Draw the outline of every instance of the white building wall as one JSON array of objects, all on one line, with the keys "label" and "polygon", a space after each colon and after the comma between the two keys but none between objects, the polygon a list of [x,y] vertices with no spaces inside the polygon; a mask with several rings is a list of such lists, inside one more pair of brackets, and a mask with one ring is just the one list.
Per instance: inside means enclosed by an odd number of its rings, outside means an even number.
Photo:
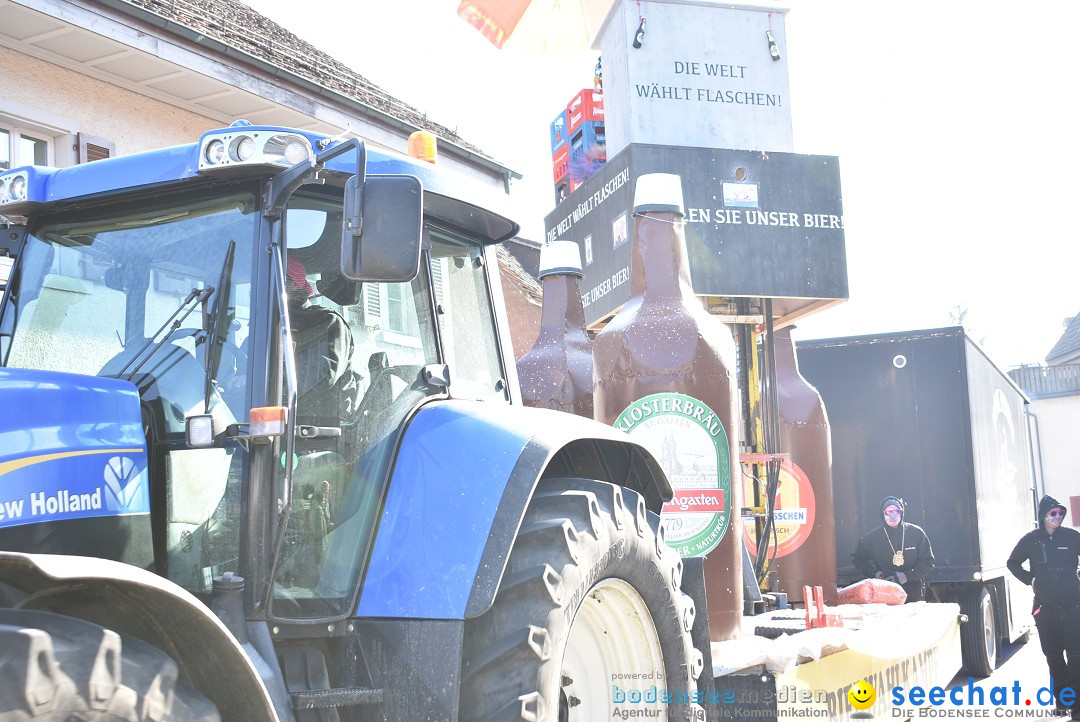
[{"label": "white building wall", "polygon": [[221,126],[220,122],[0,46],[0,67],[19,70],[5,73],[0,89],[0,117],[32,115],[27,120],[52,129],[62,123],[65,134],[55,133],[55,165],[66,166],[73,162],[74,133],[83,132],[115,143],[117,156],[163,147],[196,142],[204,131]]}]

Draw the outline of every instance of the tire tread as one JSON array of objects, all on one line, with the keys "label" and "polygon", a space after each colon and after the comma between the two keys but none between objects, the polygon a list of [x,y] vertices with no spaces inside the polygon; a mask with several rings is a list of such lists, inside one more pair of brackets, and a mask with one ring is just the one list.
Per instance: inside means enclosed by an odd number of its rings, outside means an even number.
[{"label": "tire tread", "polygon": [[213,722],[221,719],[212,703],[195,690],[180,682],[176,662],[162,651],[138,639],[120,635],[91,622],[46,611],[4,608],[0,613],[0,720],[66,719],[195,722]]},{"label": "tire tread", "polygon": [[[483,615],[466,623],[459,718],[479,722],[546,722],[556,719],[559,703],[561,653],[560,640],[565,637],[584,595],[594,584],[611,575],[625,580],[650,600],[657,634],[668,642],[664,650],[669,687],[693,692],[703,666],[701,653],[693,648],[684,624],[694,618],[694,602],[679,589],[683,565],[678,553],[666,546],[659,517],[648,512],[643,498],[635,492],[600,481],[576,479],[542,479],[525,514],[493,606]],[[543,631],[548,654],[541,656],[527,646],[534,629]],[[551,593],[551,584],[542,582],[542,574],[549,569],[559,576],[562,593]]]}]

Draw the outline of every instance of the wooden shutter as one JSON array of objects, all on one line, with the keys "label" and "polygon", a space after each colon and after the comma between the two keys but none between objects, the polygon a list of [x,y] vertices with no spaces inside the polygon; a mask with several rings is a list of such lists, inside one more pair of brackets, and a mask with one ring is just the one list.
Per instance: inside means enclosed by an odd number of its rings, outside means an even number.
[{"label": "wooden shutter", "polygon": [[364,324],[370,326],[381,326],[382,304],[382,293],[381,284],[373,282],[367,282],[363,284],[364,312]]},{"label": "wooden shutter", "polygon": [[445,268],[446,260],[439,258],[431,258],[431,269],[433,285],[433,289],[436,303],[444,306],[444,311],[448,301],[445,292]]},{"label": "wooden shutter", "polygon": [[80,132],[77,135],[77,155],[76,162],[80,164],[115,156],[115,143]]}]

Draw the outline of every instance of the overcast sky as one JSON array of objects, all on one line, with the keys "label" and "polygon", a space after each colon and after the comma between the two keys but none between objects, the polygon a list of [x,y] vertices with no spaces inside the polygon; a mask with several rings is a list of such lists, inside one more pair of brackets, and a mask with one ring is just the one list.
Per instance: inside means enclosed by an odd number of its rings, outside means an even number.
[{"label": "overcast sky", "polygon": [[[1040,362],[1063,332],[1062,320],[1080,311],[1080,237],[1074,217],[1080,212],[1080,102],[1076,89],[1080,75],[1080,3],[1070,0],[1033,3],[864,0],[796,0],[774,6],[790,8],[786,23],[795,152],[840,156],[851,299],[799,323],[796,339],[948,326],[955,308],[966,308],[965,326],[1000,366]],[[570,47],[554,35],[545,49],[533,40],[499,51],[456,16],[457,0],[390,0],[343,5],[322,0],[308,0],[302,13],[280,0],[251,0],[247,3],[467,139],[526,177],[517,190],[519,221],[532,238],[541,239],[543,217],[554,207],[546,125],[576,90],[590,86],[598,52]],[[579,0],[533,0],[568,7]]]}]

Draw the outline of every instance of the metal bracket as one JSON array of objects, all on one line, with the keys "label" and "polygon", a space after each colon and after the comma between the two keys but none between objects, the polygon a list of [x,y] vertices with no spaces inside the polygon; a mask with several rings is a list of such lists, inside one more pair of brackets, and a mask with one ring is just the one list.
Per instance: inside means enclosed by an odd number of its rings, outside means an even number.
[{"label": "metal bracket", "polygon": [[267,186],[263,200],[264,216],[273,219],[280,218],[283,212],[284,207],[294,191],[302,185],[313,181],[317,178],[318,170],[315,158],[309,158],[279,173],[271,178]]},{"label": "metal bracket", "polygon": [[0,224],[0,255],[12,257],[16,257],[21,249],[25,241],[27,233],[27,229],[25,225],[8,224]]},{"label": "metal bracket", "polygon": [[423,379],[426,384],[447,389],[450,383],[450,376],[448,364],[431,364],[423,367],[422,370]]}]

